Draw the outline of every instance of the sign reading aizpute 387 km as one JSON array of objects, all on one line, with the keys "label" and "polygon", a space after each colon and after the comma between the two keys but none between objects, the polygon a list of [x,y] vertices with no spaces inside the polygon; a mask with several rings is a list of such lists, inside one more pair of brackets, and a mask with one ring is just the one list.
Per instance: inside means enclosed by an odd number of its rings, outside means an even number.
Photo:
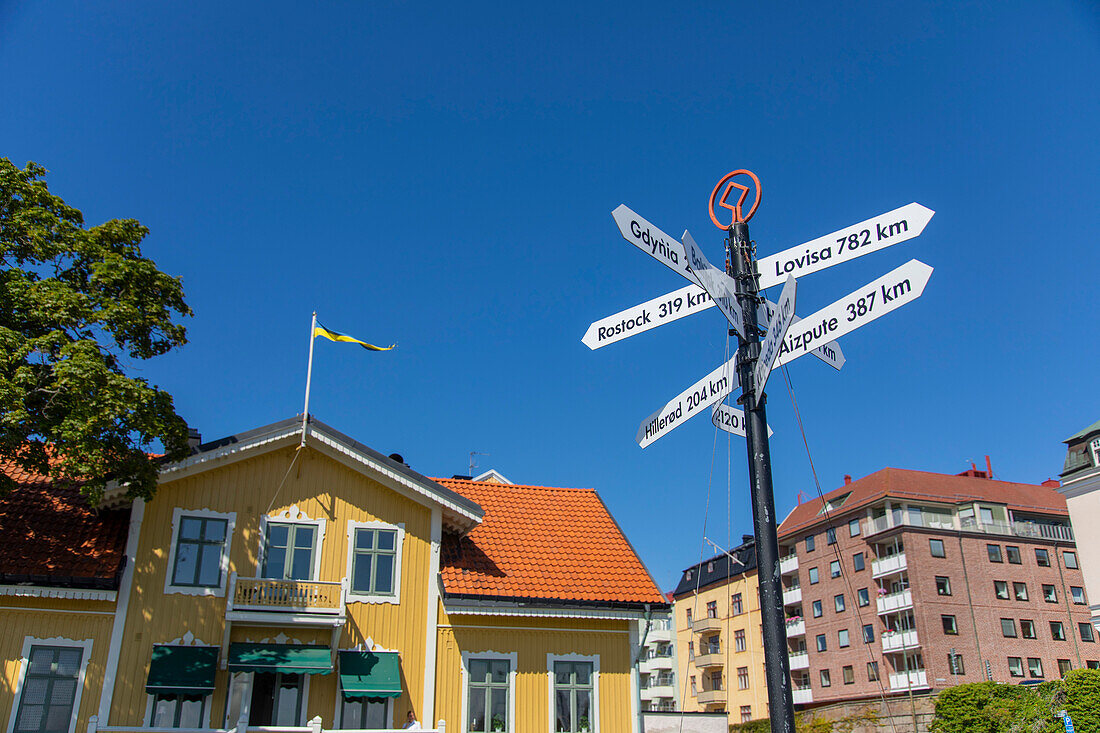
[{"label": "sign reading aizpute 387 km", "polygon": [[[839,370],[845,363],[837,339],[920,297],[934,269],[914,259],[802,320],[794,315],[794,279],[920,236],[935,212],[917,203],[913,203],[758,260],[760,290],[784,282],[788,283],[778,305],[766,301],[759,307],[758,322],[768,326],[769,336],[762,345],[764,360],[756,365],[754,380],[759,395],[770,371],[809,352]],[[593,350],[711,307],[717,297],[727,319],[741,334],[740,309],[736,307],[733,281],[710,264],[686,231],[682,242],[676,240],[622,204],[611,213],[624,239],[693,283],[593,323],[581,341]],[[697,381],[641,422],[635,439],[643,449],[706,408],[711,410],[713,424],[728,432],[744,435],[743,411],[720,404],[738,385],[735,356]]]}]

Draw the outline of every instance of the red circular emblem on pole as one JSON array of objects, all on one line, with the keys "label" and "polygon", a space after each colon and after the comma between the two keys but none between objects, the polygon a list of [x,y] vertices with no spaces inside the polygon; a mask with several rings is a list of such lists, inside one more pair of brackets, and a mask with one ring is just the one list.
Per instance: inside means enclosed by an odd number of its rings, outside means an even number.
[{"label": "red circular emblem on pole", "polygon": [[[718,183],[711,194],[709,204],[709,212],[713,223],[722,230],[729,230],[735,222],[748,222],[753,216],[760,202],[762,194],[760,182],[757,176],[749,170],[740,169],[732,172],[723,177]],[[750,187],[731,180],[740,175],[745,175],[749,177],[755,186],[755,199],[747,213],[743,213],[743,205],[750,190]],[[720,222],[715,209],[716,200],[724,185],[726,186],[720,200],[717,201],[718,205],[731,211],[733,215],[730,224],[725,225]],[[728,199],[735,188],[739,193],[736,203],[730,203]]]}]

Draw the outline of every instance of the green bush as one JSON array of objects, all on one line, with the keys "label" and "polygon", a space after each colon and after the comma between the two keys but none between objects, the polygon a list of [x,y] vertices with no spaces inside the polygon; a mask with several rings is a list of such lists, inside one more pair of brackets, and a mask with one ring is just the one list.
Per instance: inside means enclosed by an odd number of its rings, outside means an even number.
[{"label": "green bush", "polygon": [[1075,730],[1083,733],[1087,731],[1100,731],[1100,670],[1088,669],[1072,670],[1066,674],[1060,685],[1064,699],[1060,700],[1062,707],[1056,707],[1055,710],[1065,709],[1069,712],[1074,724]]},{"label": "green bush", "polygon": [[1007,733],[1026,730],[1043,731],[1045,727],[1041,725],[1044,712],[1038,692],[1028,687],[1008,685],[992,682],[965,684],[950,688],[940,694],[935,703],[935,717],[930,729],[935,733]]}]

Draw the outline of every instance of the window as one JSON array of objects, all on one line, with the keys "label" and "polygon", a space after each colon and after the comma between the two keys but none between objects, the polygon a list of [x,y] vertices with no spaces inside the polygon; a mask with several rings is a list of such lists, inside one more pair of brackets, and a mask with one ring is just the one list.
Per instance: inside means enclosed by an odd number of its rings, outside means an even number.
[{"label": "window", "polygon": [[1079,622],[1078,624],[1080,637],[1082,641],[1089,642],[1094,642],[1094,631],[1091,622]]},{"label": "window", "polygon": [[165,592],[201,595],[223,595],[225,579],[228,575],[228,556],[235,517],[233,513],[223,514],[206,511],[192,511],[176,508],[173,513],[173,532],[168,574],[165,581]]},{"label": "window", "polygon": [[1067,569],[1078,569],[1078,563],[1076,553],[1072,551],[1063,551],[1062,553],[1064,565]]},{"label": "window", "polygon": [[740,652],[746,651],[746,635],[744,629],[734,631],[735,651]]},{"label": "window", "polygon": [[1100,669],[1100,660],[1086,660],[1086,668],[1091,669]]},{"label": "window", "polygon": [[750,682],[749,677],[748,667],[739,667],[737,671],[738,679],[738,689],[743,690],[749,689]]},{"label": "window", "polygon": [[980,522],[983,524],[991,524],[994,522],[992,509],[987,507],[979,507],[979,512]]},{"label": "window", "polygon": [[805,547],[807,552],[815,551],[815,535],[811,534],[805,538]]},{"label": "window", "polygon": [[1051,621],[1049,623],[1052,639],[1058,641],[1065,641],[1066,637],[1063,623],[1059,621]]},{"label": "window", "polygon": [[344,729],[382,729],[388,727],[390,715],[389,705],[390,701],[386,699],[382,700],[362,697],[348,697],[341,695],[339,704],[340,708],[340,727]]},{"label": "window", "polygon": [[706,643],[706,654],[720,654],[720,635],[716,634],[707,638]]},{"label": "window", "polygon": [[850,537],[856,537],[860,535],[860,524],[858,518],[854,518],[849,521],[849,529]]},{"label": "window", "polygon": [[844,684],[854,684],[854,669],[852,665],[847,665],[842,668],[842,676]]},{"label": "window", "polygon": [[205,728],[205,706],[206,696],[190,695],[162,695],[158,694],[154,698],[152,709],[152,717],[151,726],[159,728]]},{"label": "window", "polygon": [[994,580],[995,595],[997,599],[1008,600],[1010,599],[1007,581],[998,580]]},{"label": "window", "polygon": [[348,596],[350,601],[379,598],[389,602],[399,601],[400,577],[400,549],[403,543],[404,528],[400,525],[395,526],[381,523],[363,523],[349,522],[349,564],[351,580]]},{"label": "window", "polygon": [[304,724],[303,715],[304,679],[302,674],[284,673],[257,672],[253,676],[249,717],[249,724],[255,726],[300,726]]},{"label": "window", "polygon": [[1083,587],[1070,586],[1070,590],[1073,603],[1078,605],[1082,605],[1086,604],[1086,599]]},{"label": "window", "polygon": [[841,576],[840,562],[835,560],[830,562],[830,574],[831,578],[836,578]]},{"label": "window", "polygon": [[930,539],[929,541],[931,556],[938,558],[945,558],[946,556],[943,539]]},{"label": "window", "polygon": [[1014,582],[1013,585],[1014,596],[1017,601],[1028,601],[1028,595],[1026,583],[1022,582]]},{"label": "window", "polygon": [[315,542],[318,527],[314,524],[304,524],[267,522],[266,526],[261,577],[275,579],[298,580],[312,580],[314,575]]},{"label": "window", "polygon": [[688,641],[688,656],[689,660],[693,660],[695,657],[694,641]]},{"label": "window", "polygon": [[1022,660],[1020,657],[1007,657],[1010,676],[1015,677],[1023,677],[1024,675]]},{"label": "window", "polygon": [[1018,565],[1022,564],[1020,548],[1017,546],[1006,545],[1005,548],[1006,556],[1009,563]]},{"label": "window", "polygon": [[719,690],[723,689],[722,682],[722,673],[719,669],[710,673],[709,678],[712,690]]},{"label": "window", "polygon": [[1020,619],[1020,629],[1022,638],[1029,639],[1037,639],[1036,627],[1034,621],[1029,619]]},{"label": "window", "polygon": [[820,671],[819,679],[821,687],[825,688],[831,686],[831,682],[830,671],[826,669]]},{"label": "window", "polygon": [[731,615],[739,615],[744,613],[743,606],[742,594],[738,593],[732,596],[731,601]]},{"label": "window", "polygon": [[[509,731],[512,718],[510,707],[512,667],[511,659],[500,658],[470,658],[468,662],[469,677],[468,690],[468,711],[467,716],[468,730],[472,732],[490,733],[494,731]],[[555,683],[555,697],[557,697],[557,687]]]},{"label": "window", "polygon": [[869,592],[867,588],[860,588],[857,592],[857,604],[861,607],[865,607],[869,605]]},{"label": "window", "polygon": [[836,543],[836,532],[835,528],[828,528],[826,531],[826,540],[828,545],[832,545]]},{"label": "window", "polygon": [[863,552],[853,554],[853,567],[856,572],[861,571],[865,569],[865,558]]},{"label": "window", "polygon": [[686,608],[685,610],[686,622],[689,627],[692,625],[692,608]]},{"label": "window", "polygon": [[948,635],[958,635],[958,629],[955,615],[941,615],[941,620],[943,632]]},{"label": "window", "polygon": [[707,618],[713,619],[717,617],[717,601],[709,601],[706,606]]},{"label": "window", "polygon": [[812,610],[812,614],[814,618],[818,618],[822,616],[822,603],[820,600],[816,600],[811,603]]},{"label": "window", "polygon": [[810,584],[817,584],[819,581],[818,571],[817,567],[812,567],[808,569],[808,575]]},{"label": "window", "polygon": [[697,696],[697,680],[694,675],[690,679],[691,696]]},{"label": "window", "polygon": [[745,705],[740,707],[741,722],[748,722],[752,720],[751,705]]},{"label": "window", "polygon": [[848,629],[842,629],[838,631],[838,644],[839,648],[846,648],[850,646],[849,632]]},{"label": "window", "polygon": [[1040,548],[1036,548],[1035,551],[1037,565],[1043,567],[1050,567],[1050,559],[1048,550]]},{"label": "window", "polygon": [[1009,618],[1002,618],[1001,623],[1002,633],[1004,637],[1011,638],[1016,638],[1017,634],[1014,620]]},{"label": "window", "polygon": [[948,666],[949,669],[953,675],[961,675],[965,674],[965,670],[963,661],[961,655],[949,652],[947,656]]},{"label": "window", "polygon": [[28,642],[31,647],[22,655],[26,660],[15,720],[14,730],[18,733],[67,733],[75,724],[76,705],[81,696],[86,646],[55,646],[39,645]]},{"label": "window", "polygon": [[1028,658],[1028,669],[1030,677],[1035,678],[1044,678],[1041,659],[1037,658]]},{"label": "window", "polygon": [[555,716],[556,720],[555,731],[573,733],[590,730],[594,719],[593,700],[593,662],[555,661],[553,665],[554,675]]},{"label": "window", "polygon": [[867,669],[868,681],[873,682],[879,680],[879,671],[878,664],[875,660],[867,663]]},{"label": "window", "polygon": [[987,544],[987,553],[990,562],[997,563],[1003,563],[1001,548],[999,545],[993,544]]},{"label": "window", "polygon": [[816,644],[818,652],[823,652],[827,651],[827,646],[826,637],[823,633],[816,636]]},{"label": "window", "polygon": [[874,625],[868,624],[863,626],[863,639],[864,643],[874,643]]},{"label": "window", "polygon": [[1072,665],[1070,659],[1058,659],[1057,662],[1060,677],[1064,677],[1066,673],[1072,669]]},{"label": "window", "polygon": [[935,579],[937,594],[943,596],[951,596],[950,578],[943,576],[936,576]]},{"label": "window", "polygon": [[1057,603],[1057,594],[1055,586],[1051,584],[1043,584],[1042,589],[1044,601],[1051,603]]},{"label": "window", "polygon": [[843,594],[839,594],[834,597],[834,601],[835,611],[839,613],[845,611],[845,602]]}]

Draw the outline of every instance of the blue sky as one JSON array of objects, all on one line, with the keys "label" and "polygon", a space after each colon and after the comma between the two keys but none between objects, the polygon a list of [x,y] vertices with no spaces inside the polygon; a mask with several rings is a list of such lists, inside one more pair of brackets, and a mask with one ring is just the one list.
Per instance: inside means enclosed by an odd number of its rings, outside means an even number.
[{"label": "blue sky", "polygon": [[[579,342],[590,322],[685,284],[620,238],[609,212],[623,202],[674,236],[688,228],[712,261],[721,261],[722,233],[709,222],[706,199],[717,180],[734,168],[751,168],[763,181],[764,198],[750,229],[763,256],[916,200],[937,212],[922,237],[800,281],[797,310],[804,316],[915,257],[936,268],[923,298],[841,340],[848,362],[840,373],[811,358],[789,367],[811,450],[825,491],[886,466],[955,473],[990,454],[997,477],[1032,482],[1059,474],[1064,454],[1060,440],[1100,417],[1095,389],[1100,145],[1100,10],[1091,2],[783,4],[631,4],[193,3],[18,3],[0,2],[0,155],[47,166],[49,185],[95,224],[112,217],[135,217],[152,229],[145,250],[166,271],[181,276],[194,313],[186,348],[133,369],[174,394],[179,412],[209,439],[271,422],[301,411],[311,310],[332,328],[399,349],[382,355],[318,341],[311,412],[329,424],[431,476],[467,473],[469,451],[516,482],[597,488],[662,586],[671,589],[681,569],[699,558],[702,532],[725,545],[752,531],[743,446],[698,418],[642,452],[632,440],[641,420],[723,360],[725,323],[715,309],[593,352]],[[777,380],[768,391],[776,496],[780,517],[814,485],[789,396]]]}]

